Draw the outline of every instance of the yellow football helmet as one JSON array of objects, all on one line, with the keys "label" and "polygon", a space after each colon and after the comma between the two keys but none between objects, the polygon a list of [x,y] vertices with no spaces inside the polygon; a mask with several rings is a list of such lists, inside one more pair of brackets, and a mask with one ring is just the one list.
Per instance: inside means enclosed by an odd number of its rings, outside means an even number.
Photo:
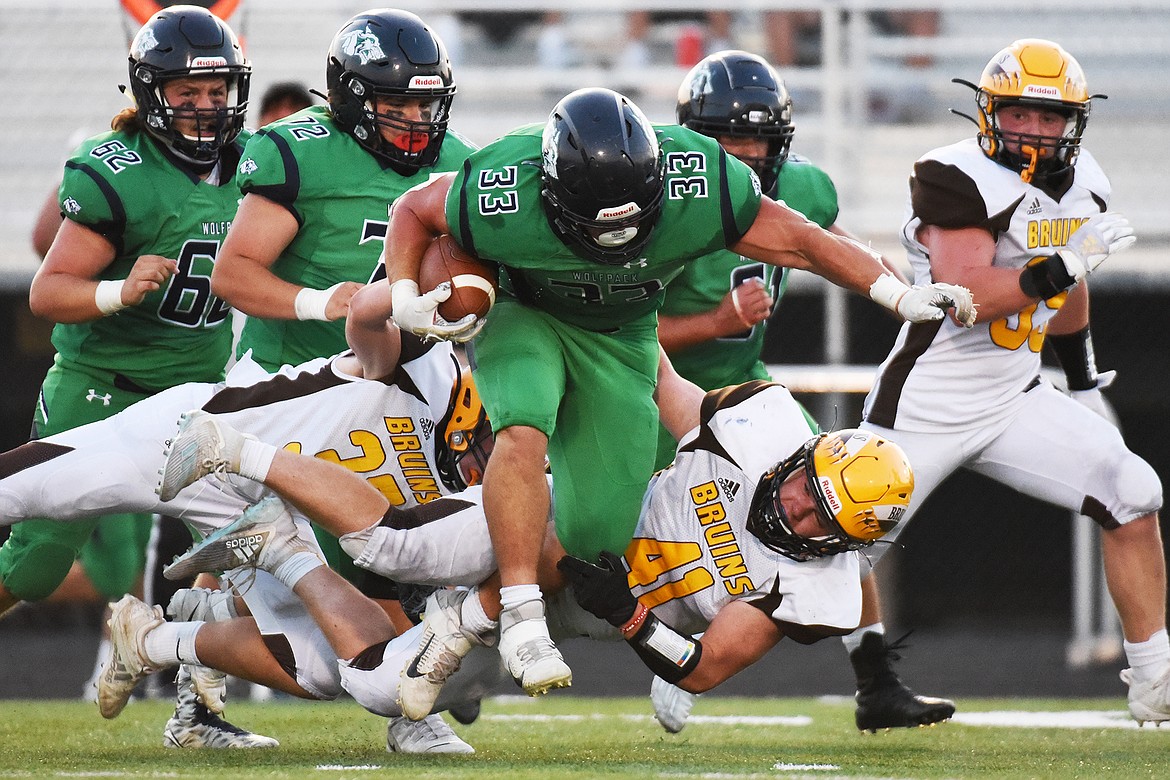
[{"label": "yellow football helmet", "polygon": [[[794,560],[802,561],[868,546],[894,528],[905,514],[913,492],[914,476],[906,455],[898,445],[873,433],[856,429],[846,429],[812,438],[788,459],[778,464],[761,478],[754,495],[746,528],[766,546]],[[781,485],[801,468],[804,474],[823,526],[835,530],[827,535],[809,539],[794,533],[780,497]]]},{"label": "yellow football helmet", "polygon": [[462,368],[456,380],[446,414],[439,424],[440,436],[436,438],[437,461],[440,478],[449,489],[457,492],[482,482],[483,475],[487,460],[493,448],[494,438],[486,413],[472,377],[471,369]]},{"label": "yellow football helmet", "polygon": [[[987,64],[977,86],[959,79],[954,80],[970,86],[976,91],[980,145],[989,158],[1019,173],[1024,181],[1031,182],[1038,174],[1045,177],[1063,174],[1074,164],[1090,110],[1091,99],[1084,74],[1078,62],[1057,43],[1041,39],[1020,39],[998,52]],[[998,125],[997,111],[1005,105],[1027,105],[1060,112],[1067,117],[1065,133],[1060,136],[1005,135]],[[1018,145],[1019,152],[1009,151],[1007,141]]]}]

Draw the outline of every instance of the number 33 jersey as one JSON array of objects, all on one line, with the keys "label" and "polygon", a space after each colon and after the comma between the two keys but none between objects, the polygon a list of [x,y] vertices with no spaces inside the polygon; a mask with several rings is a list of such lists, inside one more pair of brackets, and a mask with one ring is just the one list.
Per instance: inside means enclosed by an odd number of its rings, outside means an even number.
[{"label": "number 33 jersey", "polygon": [[[988,425],[1014,412],[1040,371],[1040,353],[1049,323],[1065,302],[1066,293],[1030,305],[1014,315],[994,320],[980,319],[971,330],[956,325],[948,318],[934,322],[903,325],[894,347],[880,369],[878,382],[865,401],[865,421],[888,428],[919,432],[964,430]],[[1106,209],[1111,192],[1108,180],[1093,157],[1082,148],[1071,174],[1039,186],[1023,182],[1019,175],[987,158],[973,138],[928,153],[916,163],[911,178],[907,220],[901,234],[918,284],[933,282],[928,249],[916,239],[920,226],[932,225],[947,229],[982,228],[996,240],[993,267],[1019,269],[1056,253],[1083,222]]]},{"label": "number 33 jersey", "polygon": [[648,490],[634,538],[626,551],[631,591],[660,618],[679,630],[694,633],[704,631],[722,607],[736,599],[746,600],[770,615],[790,638],[803,643],[853,630],[860,619],[859,553],[844,553],[799,563],[767,548],[745,528],[757,481],[765,472],[794,453],[814,434],[801,410],[786,388],[769,382],[756,381],[707,393],[702,405],[700,425],[681,440],[674,465],[656,474]]}]

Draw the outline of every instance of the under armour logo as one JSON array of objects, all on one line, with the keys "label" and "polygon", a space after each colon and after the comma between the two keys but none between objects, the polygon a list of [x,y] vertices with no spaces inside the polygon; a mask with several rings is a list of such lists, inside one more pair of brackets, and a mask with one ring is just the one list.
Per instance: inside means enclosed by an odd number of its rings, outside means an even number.
[{"label": "under armour logo", "polygon": [[1028,207],[1027,212],[1028,215],[1035,215],[1043,212],[1043,208],[1039,202],[1038,198],[1034,198],[1032,202]]},{"label": "under armour logo", "polygon": [[629,262],[624,265],[625,268],[630,269],[637,267],[638,268],[644,268],[647,266],[648,260],[645,258]]},{"label": "under armour logo", "polygon": [[728,479],[720,478],[718,483],[726,499],[729,503],[733,502],[735,497],[740,489],[741,485],[737,482]]},{"label": "under armour logo", "polygon": [[89,388],[85,399],[90,402],[97,400],[102,401],[102,406],[109,406],[112,399],[112,395],[107,393],[99,396],[93,388]]}]

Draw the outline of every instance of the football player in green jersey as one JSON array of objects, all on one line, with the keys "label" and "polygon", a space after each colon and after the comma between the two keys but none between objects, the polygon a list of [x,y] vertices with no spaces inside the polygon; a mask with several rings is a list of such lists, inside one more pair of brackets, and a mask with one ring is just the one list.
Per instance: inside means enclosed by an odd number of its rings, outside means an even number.
[{"label": "football player in green jersey", "polygon": [[[765,196],[782,201],[828,231],[853,238],[837,224],[838,208],[836,189],[828,175],[805,158],[789,153],[794,133],[791,97],[781,77],[764,58],[742,51],[724,51],[706,57],[689,72],[680,87],[676,112],[677,123],[718,140],[725,151],[751,166],[760,178]],[[787,286],[787,272],[723,249],[688,266],[667,286],[665,301],[659,313],[659,339],[679,374],[708,390],[756,379],[771,379],[761,358],[766,323]],[[919,726],[951,718],[955,705],[948,700],[916,695],[889,668],[893,652],[884,640],[884,628],[877,613],[872,577],[863,579],[863,605],[867,606],[859,629],[843,639],[857,669],[862,635],[874,632],[881,641],[871,640],[865,665],[887,671],[885,686],[859,685],[859,708],[875,710],[874,698],[880,698],[878,728]],[[671,732],[683,728],[695,696],[655,679],[652,694],[658,720]],[[660,425],[657,468],[665,468],[674,458],[677,441]],[[883,257],[887,270],[905,281],[895,265]]]},{"label": "football player in green jersey", "polygon": [[[247,133],[243,129],[252,69],[230,27],[202,7],[174,6],[153,15],[129,44],[129,92],[136,104],[113,118],[112,131],[84,141],[65,166],[58,204],[65,219],[31,285],[29,307],[37,315],[56,322],[51,339],[58,353],[41,389],[34,419],[34,436],[40,438],[107,417],[159,391],[186,382],[221,381],[231,346],[230,309],[210,292],[210,273],[241,196],[235,173]],[[44,599],[56,589],[100,521],[78,523],[37,520],[18,524],[0,552],[0,612],[23,600]],[[87,555],[85,569],[104,596],[114,600],[130,590],[142,572],[150,515],[108,517],[101,523],[101,556]],[[177,727],[204,740],[223,737],[237,746],[275,744],[275,740],[248,734],[194,706],[177,715]]]},{"label": "football player in green jersey", "polygon": [[[592,561],[603,549],[622,549],[629,542],[654,462],[658,419],[653,397],[658,357],[656,315],[666,283],[687,263],[723,247],[771,264],[810,269],[834,282],[865,294],[912,321],[938,319],[952,306],[959,321],[974,323],[973,303],[967,290],[942,284],[912,289],[887,272],[877,256],[854,241],[826,232],[787,207],[762,196],[759,180],[749,167],[725,153],[715,140],[676,125],[652,127],[634,103],[613,91],[594,88],[572,92],[555,106],[546,124],[521,127],[475,153],[457,174],[443,175],[401,197],[393,209],[386,247],[395,318],[400,327],[422,335],[459,340],[476,335],[471,356],[478,386],[498,439],[484,479],[484,502],[502,582],[501,652],[513,677],[533,696],[571,683],[571,672],[548,636],[536,570],[550,500],[545,474],[546,454],[557,486],[556,529],[567,552]],[[433,236],[449,232],[465,250],[502,266],[501,294],[486,321],[469,316],[453,324],[436,316],[437,305],[451,293],[442,287],[420,294],[417,280],[421,257]]]},{"label": "football player in green jersey", "polygon": [[447,129],[456,87],[444,44],[418,16],[402,11],[378,8],[349,18],[332,40],[327,63],[328,106],[309,107],[259,131],[247,144],[240,167],[240,183],[245,195],[211,280],[214,292],[248,315],[237,352],[252,350],[253,358],[268,370],[345,350],[344,319],[352,294],[372,277],[378,265],[387,223],[387,205],[436,172],[456,170],[473,148],[470,143]]}]

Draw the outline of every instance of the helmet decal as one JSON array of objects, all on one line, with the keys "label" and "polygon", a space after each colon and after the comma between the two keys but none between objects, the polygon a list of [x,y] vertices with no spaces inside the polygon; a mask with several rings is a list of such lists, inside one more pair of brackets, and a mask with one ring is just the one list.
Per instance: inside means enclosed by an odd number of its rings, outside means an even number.
[{"label": "helmet decal", "polygon": [[387,59],[377,36],[372,33],[367,25],[364,29],[351,31],[340,37],[340,47],[346,54],[358,57],[363,66],[373,61],[379,61]]}]

